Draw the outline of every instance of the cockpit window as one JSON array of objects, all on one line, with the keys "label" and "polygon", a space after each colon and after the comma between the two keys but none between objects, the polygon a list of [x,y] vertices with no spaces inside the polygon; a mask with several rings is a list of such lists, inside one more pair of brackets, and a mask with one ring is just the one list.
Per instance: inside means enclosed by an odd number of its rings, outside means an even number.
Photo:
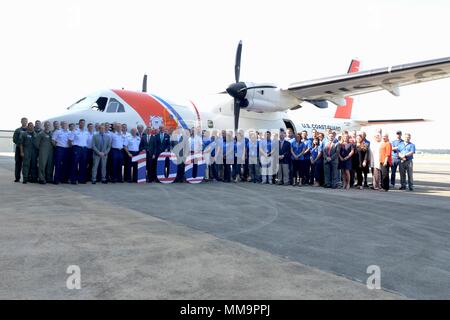
[{"label": "cockpit window", "polygon": [[96,98],[97,97],[84,97],[69,107],[67,108],[70,110],[83,110],[87,109],[95,102]]},{"label": "cockpit window", "polygon": [[99,111],[104,111],[108,101],[108,97],[88,96],[90,97],[85,97],[79,100],[68,108],[70,110],[87,110],[91,108],[91,109]]},{"label": "cockpit window", "polygon": [[96,101],[97,102],[93,104],[91,108],[96,111],[100,111],[103,112],[105,110],[108,100],[109,99],[105,97],[101,97]]},{"label": "cockpit window", "polygon": [[110,100],[106,110],[106,112],[110,113],[121,112],[125,112],[125,109],[122,103],[121,103],[117,100],[114,98],[110,98]]}]

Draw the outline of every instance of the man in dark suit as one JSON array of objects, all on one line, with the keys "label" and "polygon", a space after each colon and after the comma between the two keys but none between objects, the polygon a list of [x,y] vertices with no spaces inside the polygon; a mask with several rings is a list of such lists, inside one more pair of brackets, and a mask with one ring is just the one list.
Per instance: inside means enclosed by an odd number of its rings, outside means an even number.
[{"label": "man in dark suit", "polygon": [[139,149],[141,150],[139,151],[145,150],[146,152],[146,164],[147,178],[147,182],[149,182],[153,181],[152,170],[153,160],[155,157],[156,152],[155,141],[151,131],[152,131],[151,127],[147,127],[145,131],[142,136]]},{"label": "man in dark suit", "polygon": [[289,173],[290,151],[291,146],[289,142],[285,140],[286,135],[284,130],[280,130],[279,139],[279,163],[277,175],[278,185],[289,185]]},{"label": "man in dark suit", "polygon": [[153,160],[152,161],[152,165],[151,169],[152,179],[156,181],[157,177],[156,171],[157,165],[157,160],[160,154],[167,151],[170,151],[171,141],[170,142],[170,137],[167,130],[164,126],[162,126],[158,129],[156,129],[156,133],[153,135],[155,150],[155,156]]},{"label": "man in dark suit", "polygon": [[324,171],[325,179],[325,183],[324,187],[327,188],[333,188],[333,189],[337,188],[338,182],[338,168],[340,148],[340,144],[335,141],[335,133],[329,133],[327,142],[323,147]]},{"label": "man in dark suit", "polygon": [[157,154],[156,152],[156,157],[157,159],[162,152],[170,151],[170,144],[171,146],[170,136],[167,129],[163,126],[162,126],[156,131],[155,138],[155,143]]}]

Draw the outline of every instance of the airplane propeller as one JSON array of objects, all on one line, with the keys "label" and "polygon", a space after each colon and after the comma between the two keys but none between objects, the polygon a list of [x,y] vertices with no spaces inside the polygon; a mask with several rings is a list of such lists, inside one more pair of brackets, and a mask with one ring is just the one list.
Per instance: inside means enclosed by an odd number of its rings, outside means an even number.
[{"label": "airplane propeller", "polygon": [[245,82],[240,82],[241,59],[242,49],[242,39],[238,45],[236,53],[235,64],[235,83],[229,85],[226,91],[234,100],[234,104],[233,108],[234,114],[234,128],[237,132],[239,123],[240,109],[248,106],[249,102],[246,98],[247,90],[251,89],[264,88],[276,88],[276,86],[266,85],[259,85],[248,87]]}]

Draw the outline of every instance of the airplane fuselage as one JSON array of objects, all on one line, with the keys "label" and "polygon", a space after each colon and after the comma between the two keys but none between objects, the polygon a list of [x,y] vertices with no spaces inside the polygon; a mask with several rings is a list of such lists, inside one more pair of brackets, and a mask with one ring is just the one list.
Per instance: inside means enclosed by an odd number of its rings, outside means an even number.
[{"label": "airplane fuselage", "polygon": [[[214,130],[233,130],[233,101],[229,99],[213,105],[197,105],[192,101],[176,102],[162,98],[154,94],[124,90],[104,90],[87,96],[73,105],[64,113],[49,119],[51,121],[66,121],[70,123],[77,123],[81,119],[85,119],[87,123],[112,123],[116,122],[126,123],[129,129],[138,125],[151,126],[157,121],[170,129],[181,128],[189,129],[195,126],[199,126],[203,129]],[[268,112],[260,113],[248,110],[242,109],[239,127],[245,131],[250,130],[275,130],[291,128],[296,132],[305,130],[309,133],[314,129],[321,131],[330,128],[338,132],[355,128],[355,123],[348,119],[329,119],[321,117],[315,117],[303,118],[301,109],[287,112]],[[323,111],[317,109],[318,113]]]}]

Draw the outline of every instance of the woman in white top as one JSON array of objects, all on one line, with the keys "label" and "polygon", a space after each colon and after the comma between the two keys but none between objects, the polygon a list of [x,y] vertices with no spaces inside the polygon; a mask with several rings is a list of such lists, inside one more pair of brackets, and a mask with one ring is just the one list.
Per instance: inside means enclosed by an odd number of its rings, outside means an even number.
[{"label": "woman in white top", "polygon": [[377,133],[374,138],[374,142],[372,142],[370,147],[371,151],[371,166],[373,170],[373,189],[378,191],[381,187],[381,180],[380,159],[380,151],[381,139],[381,135]]}]

